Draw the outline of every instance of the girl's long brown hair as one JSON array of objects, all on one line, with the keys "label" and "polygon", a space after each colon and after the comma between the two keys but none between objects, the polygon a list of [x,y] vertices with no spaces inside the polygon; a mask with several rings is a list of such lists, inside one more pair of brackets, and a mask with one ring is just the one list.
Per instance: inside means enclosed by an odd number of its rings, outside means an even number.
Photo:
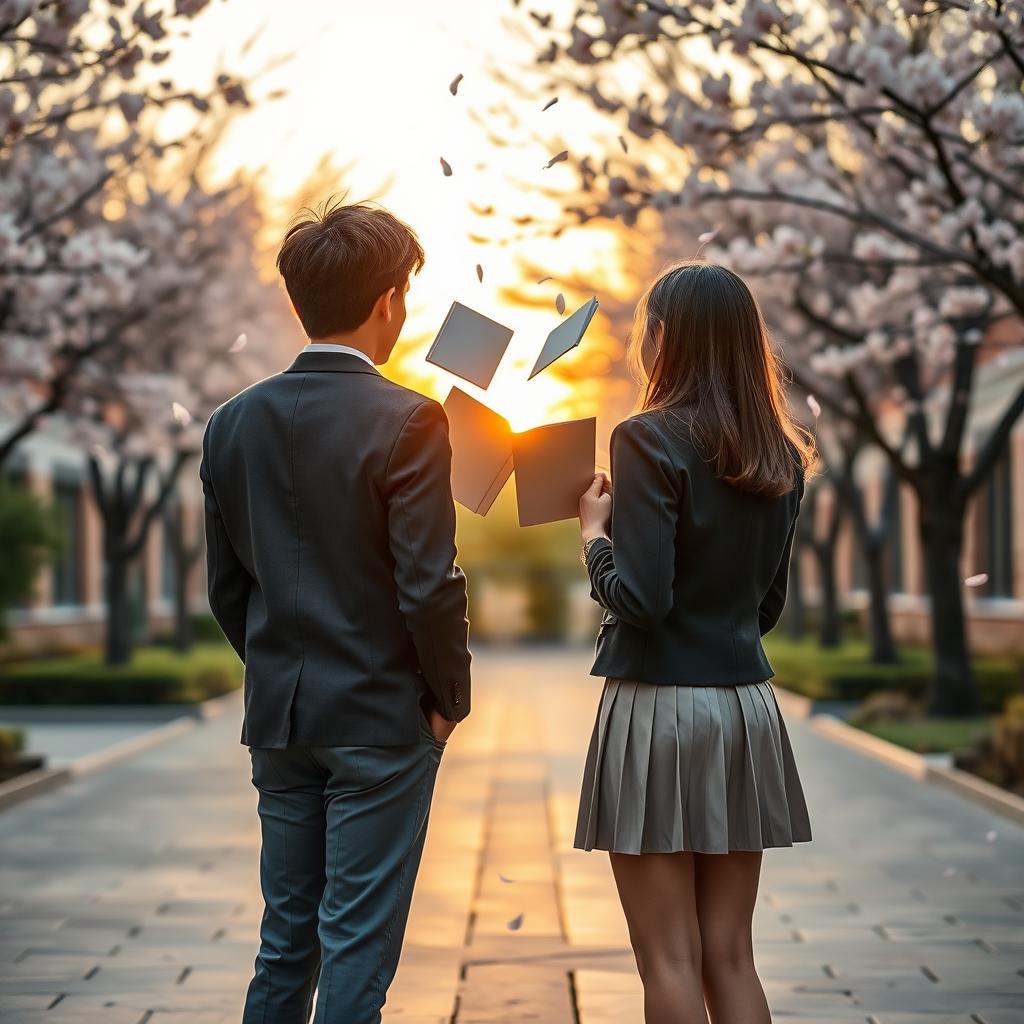
[{"label": "girl's long brown hair", "polygon": [[628,357],[642,385],[640,410],[677,410],[684,418],[697,451],[713,465],[716,476],[743,491],[770,496],[782,495],[796,486],[798,463],[806,472],[814,458],[813,438],[790,415],[783,397],[781,367],[755,299],[742,279],[725,267],[690,260],[671,267],[648,288],[637,308]]}]

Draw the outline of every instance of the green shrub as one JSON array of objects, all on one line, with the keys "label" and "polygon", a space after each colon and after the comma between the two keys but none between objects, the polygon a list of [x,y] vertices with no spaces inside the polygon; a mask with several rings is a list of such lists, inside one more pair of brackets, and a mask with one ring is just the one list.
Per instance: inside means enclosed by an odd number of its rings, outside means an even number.
[{"label": "green shrub", "polygon": [[23,751],[25,746],[26,739],[24,730],[16,727],[6,726],[0,726],[0,759],[10,757]]},{"label": "green shrub", "polygon": [[6,610],[17,603],[30,597],[40,570],[61,547],[61,535],[57,519],[51,506],[22,488],[12,487],[0,476],[0,638],[6,636]]},{"label": "green shrub", "polygon": [[0,668],[0,705],[28,705],[155,704],[194,703],[226,693],[241,685],[242,667],[232,649],[225,643],[200,644],[184,656],[164,647],[139,648],[130,663],[123,666],[107,666],[99,653],[27,660],[6,664]]},{"label": "green shrub", "polygon": [[193,615],[191,621],[194,639],[198,642],[224,642],[224,633],[211,613]]},{"label": "green shrub", "polygon": [[993,755],[1009,779],[1017,783],[1024,783],[1024,695],[1016,695],[1008,700],[1003,714],[995,720],[992,737]]},{"label": "green shrub", "polygon": [[932,718],[921,715],[903,720],[893,719],[876,719],[860,726],[866,732],[920,754],[957,751],[971,746],[991,735],[992,716],[978,716],[959,718]]},{"label": "green shrub", "polygon": [[1017,694],[1008,699],[1002,714],[994,719],[991,731],[986,735],[978,738],[973,745],[955,752],[955,762],[958,767],[972,772],[992,783],[1024,796],[1024,694]]},{"label": "green shrub", "polygon": [[848,720],[850,724],[860,727],[866,727],[879,722],[907,722],[919,716],[920,708],[907,694],[896,691],[877,691],[864,700],[851,714]]},{"label": "green shrub", "polygon": [[[822,649],[812,637],[794,641],[778,629],[765,638],[765,649],[776,674],[775,684],[815,699],[831,699],[861,701],[879,690],[897,691],[916,701],[924,700],[930,686],[933,673],[933,657],[928,647],[903,646],[899,663],[895,665],[877,665],[870,661],[868,641],[861,638],[850,639],[835,649]],[[974,666],[981,708],[993,712],[1001,709],[1007,698],[1022,689],[1022,667],[1018,661],[1009,657],[977,657]]]}]

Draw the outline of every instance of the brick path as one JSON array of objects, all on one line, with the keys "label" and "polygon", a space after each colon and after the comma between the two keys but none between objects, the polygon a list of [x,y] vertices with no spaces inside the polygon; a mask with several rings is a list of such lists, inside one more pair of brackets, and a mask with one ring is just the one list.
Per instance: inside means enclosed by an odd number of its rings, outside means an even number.
[{"label": "brick path", "polygon": [[[253,955],[259,915],[255,805],[244,749],[237,744],[237,714],[226,714],[166,745],[0,814],[0,1019],[5,1024],[143,1024],[236,1022]],[[479,655],[474,714],[445,755],[403,963],[385,1014],[389,1024],[521,1024],[619,1024],[641,1021],[638,987],[605,856],[571,851],[577,785],[600,683],[587,677],[585,653],[537,652]],[[776,1020],[873,1024],[1020,1024],[1024,1021],[1024,830],[830,742],[790,715],[788,722],[808,795],[816,842],[767,854],[757,919],[758,961]]]}]

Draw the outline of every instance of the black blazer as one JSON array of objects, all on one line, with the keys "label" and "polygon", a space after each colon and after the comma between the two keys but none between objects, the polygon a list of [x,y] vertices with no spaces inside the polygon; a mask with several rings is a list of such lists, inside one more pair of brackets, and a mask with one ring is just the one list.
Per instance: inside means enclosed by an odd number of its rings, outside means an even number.
[{"label": "black blazer", "polygon": [[711,466],[695,450],[685,423],[685,410],[644,412],[620,424],[611,435],[613,496],[611,540],[598,539],[589,546],[587,561],[594,599],[605,609],[598,638],[593,675],[662,684],[729,685],[762,681],[774,675],[759,639],[778,622],[785,602],[788,571],[803,482],[782,497],[770,498],[741,491],[715,477]]},{"label": "black blazer", "polygon": [[393,383],[356,355],[328,352],[301,353],[290,368],[241,392],[214,412],[205,432],[200,472],[205,495],[209,595],[212,612],[245,665],[245,717],[241,742],[258,747],[408,744],[418,742],[420,707],[434,703],[449,720],[462,720],[470,711],[470,656],[468,651],[465,577],[455,564],[454,509],[450,487],[450,451],[445,414],[439,404]]}]

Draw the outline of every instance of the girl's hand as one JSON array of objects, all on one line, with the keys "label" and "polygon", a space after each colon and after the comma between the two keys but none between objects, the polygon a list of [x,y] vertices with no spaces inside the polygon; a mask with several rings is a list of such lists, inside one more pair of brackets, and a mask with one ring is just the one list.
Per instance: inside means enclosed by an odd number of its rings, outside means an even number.
[{"label": "girl's hand", "polygon": [[579,515],[583,542],[585,543],[597,537],[609,537],[612,505],[612,492],[611,481],[603,472],[599,472],[586,492],[581,496],[579,504]]}]

